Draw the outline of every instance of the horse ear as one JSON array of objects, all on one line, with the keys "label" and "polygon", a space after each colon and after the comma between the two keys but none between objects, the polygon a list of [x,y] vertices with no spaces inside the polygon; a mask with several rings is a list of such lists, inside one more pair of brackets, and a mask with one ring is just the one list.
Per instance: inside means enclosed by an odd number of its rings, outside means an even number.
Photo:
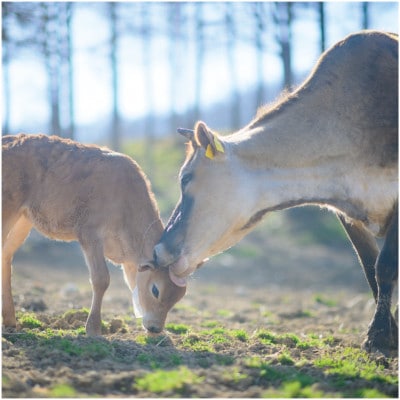
[{"label": "horse ear", "polygon": [[195,127],[195,138],[198,144],[205,148],[207,147],[207,145],[212,143],[212,134],[205,123],[201,121],[198,121]]},{"label": "horse ear", "polygon": [[177,132],[191,141],[194,141],[194,130],[190,129],[182,128],[177,128]]},{"label": "horse ear", "polygon": [[199,121],[196,125],[194,133],[195,138],[198,144],[202,146],[206,151],[206,157],[213,159],[218,152],[224,153],[224,147],[217,135],[212,132],[212,131],[208,129],[207,125],[203,122]]}]

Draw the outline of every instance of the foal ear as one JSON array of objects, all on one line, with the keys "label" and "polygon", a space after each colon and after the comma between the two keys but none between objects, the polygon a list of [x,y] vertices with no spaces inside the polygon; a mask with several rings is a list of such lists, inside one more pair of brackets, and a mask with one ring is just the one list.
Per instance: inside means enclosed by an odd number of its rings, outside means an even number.
[{"label": "foal ear", "polygon": [[210,130],[209,130],[207,126],[204,122],[200,121],[196,124],[195,131],[195,138],[198,144],[202,146],[206,151],[206,157],[213,159],[217,153],[225,153],[224,146],[219,139],[217,134],[215,134]]},{"label": "foal ear", "polygon": [[147,270],[155,270],[156,268],[153,262],[152,261],[148,261],[144,263],[139,265],[138,270],[139,272],[143,272]]}]

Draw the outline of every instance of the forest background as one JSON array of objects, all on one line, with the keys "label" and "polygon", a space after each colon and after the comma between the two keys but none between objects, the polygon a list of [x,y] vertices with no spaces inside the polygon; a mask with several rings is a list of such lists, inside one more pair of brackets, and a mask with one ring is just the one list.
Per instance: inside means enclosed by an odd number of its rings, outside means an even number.
[{"label": "forest background", "polygon": [[[239,129],[254,116],[258,107],[275,99],[283,89],[291,90],[305,78],[322,52],[347,35],[361,29],[379,29],[398,33],[398,2],[2,2],[3,134],[23,132],[32,133],[40,132],[72,138],[85,143],[98,143],[128,154],[137,160],[151,181],[165,222],[179,197],[177,177],[184,155],[184,139],[175,133],[178,126],[192,128],[197,120],[201,119],[223,134]],[[305,207],[273,215],[238,246],[210,261],[207,265],[231,267],[257,263],[273,269],[275,275],[279,273],[279,265],[301,264],[297,256],[310,244],[329,250],[329,254],[344,252],[351,253],[352,249],[334,216],[326,211]],[[318,255],[314,248],[306,262],[332,267],[335,263],[325,253]],[[43,249],[43,238],[33,233],[21,251],[31,252],[38,242]],[[356,258],[352,256],[354,269],[360,274]],[[293,279],[285,275],[282,280]]]}]

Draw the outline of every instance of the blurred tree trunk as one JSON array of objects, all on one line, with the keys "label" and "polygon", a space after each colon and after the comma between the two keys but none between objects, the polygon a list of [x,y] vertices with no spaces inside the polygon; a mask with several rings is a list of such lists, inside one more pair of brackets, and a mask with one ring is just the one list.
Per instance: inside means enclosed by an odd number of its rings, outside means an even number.
[{"label": "blurred tree trunk", "polygon": [[293,4],[288,2],[275,2],[274,4],[273,19],[278,31],[276,38],[281,50],[280,51],[280,55],[282,59],[284,78],[284,88],[290,89],[293,83],[292,76],[291,44],[292,28],[292,19],[293,21],[292,8]]},{"label": "blurred tree trunk", "polygon": [[257,68],[257,82],[256,103],[256,107],[260,107],[265,101],[264,96],[264,51],[263,34],[265,30],[265,24],[264,22],[266,17],[264,3],[258,2],[253,4],[253,9],[255,21],[255,42],[256,46]]},{"label": "blurred tree trunk", "polygon": [[2,36],[3,48],[2,57],[3,79],[3,114],[2,131],[2,135],[6,135],[10,133],[10,104],[11,100],[10,79],[9,69],[10,61],[10,49],[11,45],[7,27],[8,19],[10,15],[9,3],[2,3]]},{"label": "blurred tree trunk", "polygon": [[58,21],[57,25],[58,45],[58,67],[58,90],[59,114],[61,133],[62,136],[70,138],[74,137],[73,95],[72,47],[72,35],[71,24],[73,3],[63,2],[58,3],[57,17]]},{"label": "blurred tree trunk", "polygon": [[183,23],[181,13],[182,4],[178,3],[167,3],[169,18],[168,17],[169,25],[169,53],[170,75],[170,132],[175,132],[178,124],[178,120],[176,108],[177,108],[177,95],[179,95],[179,81],[182,77],[182,70],[181,66],[183,63],[179,55],[181,40],[182,25]]},{"label": "blurred tree trunk", "polygon": [[141,8],[142,24],[141,28],[142,40],[143,64],[145,87],[145,100],[147,104],[147,114],[145,124],[145,130],[144,134],[145,140],[144,156],[146,172],[151,178],[154,170],[154,127],[154,92],[152,72],[152,36],[153,32],[152,27],[152,7],[155,6],[151,3],[141,3]]},{"label": "blurred tree trunk", "polygon": [[[3,73],[3,126],[2,131],[3,129],[3,135],[6,135],[10,133],[10,104],[11,96],[10,85],[9,62],[10,61],[9,56],[9,51],[7,43],[3,43],[3,67],[2,65]],[[4,19],[3,22],[4,24]]]},{"label": "blurred tree trunk", "polygon": [[74,3],[68,2],[66,4],[66,31],[67,29],[66,38],[66,58],[67,70],[68,92],[68,104],[69,120],[68,135],[71,139],[75,139],[75,123],[74,100],[74,82],[73,59],[72,29],[72,19]]},{"label": "blurred tree trunk", "polygon": [[325,51],[326,47],[326,34],[325,13],[325,3],[322,2],[318,2],[317,6],[318,6],[319,21],[320,41],[320,52],[322,53]]},{"label": "blurred tree trunk", "polygon": [[238,77],[235,56],[235,48],[236,35],[235,30],[234,7],[234,3],[228,2],[226,5],[225,15],[225,19],[227,34],[227,48],[228,68],[230,77],[230,81],[232,89],[231,116],[231,129],[234,130],[240,127],[240,95],[239,90],[237,86]]},{"label": "blurred tree trunk", "polygon": [[204,55],[205,51],[204,47],[203,18],[203,4],[199,2],[194,5],[196,9],[195,16],[195,25],[196,29],[195,36],[196,53],[195,58],[195,95],[194,116],[194,120],[200,120],[201,104],[201,93],[203,74],[202,74],[204,59]]},{"label": "blurred tree trunk", "polygon": [[42,19],[41,21],[42,27],[41,31],[43,32],[42,41],[43,51],[48,80],[48,92],[50,108],[50,133],[56,135],[62,136],[60,118],[59,89],[60,85],[59,74],[60,56],[58,29],[59,21],[58,19],[60,3],[49,3],[45,2],[40,4],[42,11]]},{"label": "blurred tree trunk", "polygon": [[109,11],[111,35],[110,38],[110,60],[111,74],[112,102],[111,141],[111,146],[113,150],[120,151],[121,147],[121,124],[119,112],[119,92],[118,69],[118,62],[117,58],[118,46],[118,28],[117,26],[118,22],[117,11],[118,3],[114,2],[108,3]]},{"label": "blurred tree trunk", "polygon": [[363,2],[361,3],[362,13],[362,29],[369,29],[370,24],[369,21],[369,3],[367,2]]}]

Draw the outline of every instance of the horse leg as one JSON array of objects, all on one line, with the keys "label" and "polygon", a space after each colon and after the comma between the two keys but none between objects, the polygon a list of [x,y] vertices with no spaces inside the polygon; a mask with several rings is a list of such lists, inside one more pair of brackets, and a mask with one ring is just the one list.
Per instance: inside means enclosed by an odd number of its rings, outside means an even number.
[{"label": "horse leg", "polygon": [[373,235],[365,228],[360,224],[349,222],[340,214],[338,217],[347,234],[347,235],[353,246],[373,294],[375,301],[377,301],[378,293],[378,288],[375,276],[375,265],[379,252],[379,248]]},{"label": "horse leg", "polygon": [[[356,223],[347,222],[343,216],[339,215],[338,217],[346,232],[348,237],[350,240],[357,255],[373,294],[376,304],[378,300],[378,286],[376,280],[375,266],[379,253],[379,248],[373,235],[365,228],[361,225]],[[390,313],[391,322],[390,323],[393,337],[397,337],[397,325],[396,321]]]},{"label": "horse leg", "polygon": [[386,355],[390,353],[390,348],[397,348],[398,334],[397,324],[391,314],[391,301],[394,285],[398,278],[398,206],[396,205],[386,236],[384,244],[376,262],[376,279],[378,287],[378,293],[376,309],[374,316],[368,330],[367,337],[364,343],[364,347],[370,352],[379,351]]}]

